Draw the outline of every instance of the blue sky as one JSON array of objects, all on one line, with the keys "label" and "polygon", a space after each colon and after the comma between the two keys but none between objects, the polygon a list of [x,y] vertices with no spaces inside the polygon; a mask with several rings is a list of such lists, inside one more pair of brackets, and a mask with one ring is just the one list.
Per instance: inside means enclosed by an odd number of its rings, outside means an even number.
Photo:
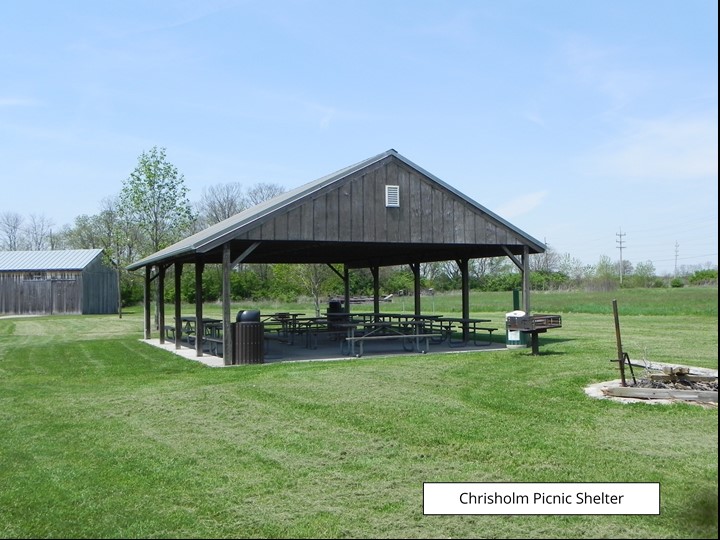
[{"label": "blue sky", "polygon": [[0,0],[0,211],[47,216],[58,229],[80,215],[99,213],[102,198],[118,194],[141,154],[154,146],[165,147],[168,160],[184,175],[192,200],[199,200],[203,187],[228,182],[273,182],[290,189],[392,148],[561,254],[595,265],[602,255],[619,260],[618,240],[623,239],[623,258],[635,264],[651,260],[658,271],[671,273],[676,265],[717,264],[718,58],[717,2],[702,0],[520,0],[356,1],[324,0],[84,1]]}]

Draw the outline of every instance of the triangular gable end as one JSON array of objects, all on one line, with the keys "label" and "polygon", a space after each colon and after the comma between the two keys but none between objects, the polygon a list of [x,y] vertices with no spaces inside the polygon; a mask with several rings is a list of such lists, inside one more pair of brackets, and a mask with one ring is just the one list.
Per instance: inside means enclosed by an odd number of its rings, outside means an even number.
[{"label": "triangular gable end", "polygon": [[[221,262],[223,246],[230,245],[233,260],[252,251],[244,260],[248,262],[327,263],[344,263],[352,266],[400,264],[406,262],[417,262],[538,253],[545,251],[544,245],[402,156],[393,149],[296,188],[214,225],[129,266],[133,270],[152,265],[201,260],[206,263]],[[388,189],[392,190],[392,204],[388,204]]]},{"label": "triangular gable end", "polygon": [[[290,200],[287,204],[258,220],[244,231],[237,231],[233,238],[239,240],[262,241],[345,242],[376,243],[459,244],[466,245],[478,244],[523,245],[532,239],[489,211],[395,153],[391,153],[379,161],[335,179],[316,191],[300,199]],[[397,194],[397,205],[387,205],[387,186]]]}]

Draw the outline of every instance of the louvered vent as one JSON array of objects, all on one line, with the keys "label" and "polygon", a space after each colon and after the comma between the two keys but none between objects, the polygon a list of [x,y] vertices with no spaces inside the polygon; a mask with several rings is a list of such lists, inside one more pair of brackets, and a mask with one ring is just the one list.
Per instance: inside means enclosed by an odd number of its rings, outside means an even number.
[{"label": "louvered vent", "polygon": [[386,207],[400,207],[399,192],[399,185],[385,185],[386,197]]}]

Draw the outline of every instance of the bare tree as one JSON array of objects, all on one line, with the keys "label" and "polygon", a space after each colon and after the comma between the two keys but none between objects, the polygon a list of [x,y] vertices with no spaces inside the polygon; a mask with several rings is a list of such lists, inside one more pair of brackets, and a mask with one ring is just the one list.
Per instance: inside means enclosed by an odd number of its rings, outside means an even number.
[{"label": "bare tree", "polygon": [[9,251],[17,251],[22,249],[23,218],[20,214],[13,212],[3,212],[0,216],[0,233],[2,233],[2,238],[0,238],[0,248]]},{"label": "bare tree", "polygon": [[58,230],[53,231],[51,238],[51,249],[56,250],[61,250],[72,249],[70,246],[70,236],[72,233],[72,226],[68,224],[65,224]]},{"label": "bare tree", "polygon": [[583,264],[583,262],[578,259],[571,257],[571,255],[567,253],[559,257],[558,266],[558,271],[566,275],[570,279],[572,284],[579,285],[587,276],[589,271],[587,266]]},{"label": "bare tree", "polygon": [[469,265],[469,270],[470,276],[474,279],[479,280],[486,276],[488,272],[488,259],[484,258],[479,258],[470,260]]},{"label": "bare tree", "polygon": [[557,270],[560,263],[560,255],[548,246],[545,252],[532,255],[529,262],[531,271],[540,271],[549,273]]},{"label": "bare tree", "polygon": [[278,184],[259,182],[247,190],[246,197],[247,198],[248,206],[253,206],[259,204],[285,192],[285,188]]},{"label": "bare tree", "polygon": [[247,197],[244,195],[241,183],[228,183],[209,187],[204,189],[201,200],[198,204],[199,213],[206,226],[212,225],[228,218],[240,212],[249,206]]},{"label": "bare tree", "polygon": [[324,264],[303,264],[295,267],[298,281],[312,297],[315,309],[316,316],[320,317],[320,297],[324,290],[324,286],[330,278],[334,275],[328,266]]},{"label": "bare tree", "polygon": [[452,261],[439,261],[439,267],[442,275],[446,276],[448,280],[454,283],[459,283],[461,276],[461,271],[456,261],[452,260]]},{"label": "bare tree", "polygon": [[[251,207],[271,199],[280,194],[284,193],[285,189],[281,185],[277,184],[259,182],[247,190],[246,197],[246,201],[247,207]],[[269,267],[265,264],[260,264],[256,266],[259,275],[267,275],[269,272]],[[315,270],[308,268],[305,271],[306,275],[313,275]]]},{"label": "bare tree", "polygon": [[427,263],[422,263],[420,266],[420,274],[422,278],[428,280],[432,280],[436,279],[440,276],[441,272],[440,266],[438,262],[431,262]]},{"label": "bare tree", "polygon": [[48,218],[41,214],[41,215],[32,214],[30,217],[29,223],[25,230],[29,244],[30,250],[37,250],[52,249],[52,229],[53,222]]}]

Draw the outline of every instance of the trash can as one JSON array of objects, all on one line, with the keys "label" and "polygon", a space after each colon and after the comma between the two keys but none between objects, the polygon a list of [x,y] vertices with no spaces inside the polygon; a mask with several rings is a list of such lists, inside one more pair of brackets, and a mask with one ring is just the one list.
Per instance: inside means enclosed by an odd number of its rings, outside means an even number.
[{"label": "trash can", "polygon": [[236,317],[236,322],[260,322],[260,310],[239,310]]},{"label": "trash can", "polygon": [[234,326],[234,337],[235,341],[233,349],[235,359],[234,364],[257,364],[264,363],[264,325],[260,320],[260,310],[242,310],[238,312]]},{"label": "trash can", "polygon": [[336,324],[346,322],[349,318],[348,314],[343,311],[343,306],[341,300],[330,300],[326,314],[328,321],[328,330],[332,331],[338,329]]},{"label": "trash can", "polygon": [[527,314],[521,310],[516,310],[506,314],[506,347],[510,349],[521,348],[527,348],[527,334],[516,329],[511,330],[509,320],[510,317],[523,317]]}]

